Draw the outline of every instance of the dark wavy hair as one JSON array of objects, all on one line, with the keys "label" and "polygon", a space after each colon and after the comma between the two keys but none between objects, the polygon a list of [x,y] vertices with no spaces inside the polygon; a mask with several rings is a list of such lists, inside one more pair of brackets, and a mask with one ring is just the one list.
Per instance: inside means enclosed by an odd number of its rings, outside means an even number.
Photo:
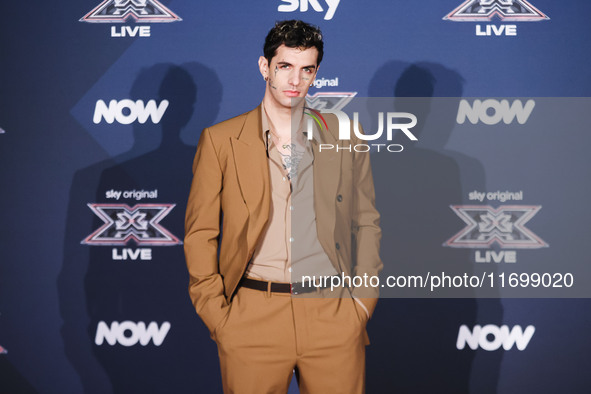
[{"label": "dark wavy hair", "polygon": [[263,48],[264,56],[270,64],[272,58],[276,55],[276,51],[279,46],[284,45],[290,48],[301,48],[306,49],[314,47],[318,50],[317,65],[319,65],[323,57],[323,41],[322,34],[319,28],[306,23],[300,20],[288,20],[286,21],[276,22],[275,26],[268,32]]}]

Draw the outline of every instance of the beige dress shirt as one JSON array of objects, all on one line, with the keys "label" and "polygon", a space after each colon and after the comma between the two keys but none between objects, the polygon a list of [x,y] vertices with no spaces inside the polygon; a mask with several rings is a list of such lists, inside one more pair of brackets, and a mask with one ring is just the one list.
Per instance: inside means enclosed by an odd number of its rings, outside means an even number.
[{"label": "beige dress shirt", "polygon": [[[289,283],[301,282],[301,275],[331,276],[337,274],[327,255],[318,240],[314,202],[314,154],[309,142],[305,137],[305,149],[299,153],[295,153],[284,159],[292,161],[292,169],[290,173],[286,170],[282,156],[272,140],[269,124],[263,105],[262,108],[262,132],[266,145],[270,176],[271,196],[269,219],[260,241],[256,248],[252,259],[245,272],[248,277],[269,281]],[[319,134],[316,129],[312,135],[316,139]]]}]

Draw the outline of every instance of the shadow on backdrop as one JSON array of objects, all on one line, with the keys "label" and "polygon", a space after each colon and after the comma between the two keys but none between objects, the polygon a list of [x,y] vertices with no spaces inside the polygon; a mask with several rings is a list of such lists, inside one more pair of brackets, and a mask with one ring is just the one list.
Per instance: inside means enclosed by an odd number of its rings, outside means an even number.
[{"label": "shadow on backdrop", "polygon": [[[183,144],[179,135],[195,115],[199,128],[190,131],[196,145],[201,129],[211,125],[217,116],[222,95],[222,86],[214,71],[198,63],[187,63],[182,65],[160,64],[141,70],[134,83],[129,98],[133,100],[166,99],[169,105],[160,123],[134,124],[134,147],[124,154],[80,170],[75,174],[70,194],[64,250],[64,263],[58,279],[60,310],[63,321],[62,333],[67,357],[78,373],[86,393],[172,392],[177,393],[195,392],[196,381],[204,392],[221,392],[216,346],[196,314],[188,296],[188,281],[182,245],[168,246],[145,246],[131,240],[126,245],[110,246],[85,246],[80,242],[105,223],[88,208],[87,203],[119,203],[132,207],[137,204],[177,204],[159,224],[182,241],[184,234],[184,215],[192,174],[191,169],[196,147]],[[101,346],[94,344],[98,323],[104,321],[109,328],[114,321],[125,321],[163,324],[168,321],[172,327],[159,347],[151,341],[144,346],[139,343],[133,346],[111,345],[105,340]],[[113,260],[113,249],[120,257],[124,248],[134,250],[151,248],[152,260]],[[108,190],[123,191],[157,191],[156,198],[106,198]],[[129,338],[134,334],[128,330],[122,334]]]},{"label": "shadow on backdrop", "polygon": [[38,392],[13,364],[5,357],[0,357],[0,377],[2,382],[0,388],[0,393],[4,393],[9,394],[13,393],[26,394],[34,394]]},{"label": "shadow on backdrop", "polygon": [[[440,267],[440,272],[451,266],[469,273],[472,269],[471,252],[465,249],[443,248],[442,244],[461,229],[461,224],[448,206],[467,202],[467,190],[485,190],[485,175],[483,166],[479,161],[464,154],[446,149],[446,144],[454,126],[463,80],[459,74],[438,64],[430,63],[411,64],[392,60],[379,68],[370,82],[368,97],[456,97],[434,107],[429,99],[413,108],[419,122],[412,131],[420,141],[412,143],[402,135],[395,136],[394,142],[405,146],[402,153],[372,153],[372,164],[376,193],[376,205],[382,216],[381,223],[383,233],[381,255],[384,262],[383,281],[387,275],[395,275],[401,271],[412,272],[415,268]],[[502,353],[455,349],[459,327],[464,324],[471,328],[475,324],[501,324],[502,308],[499,300],[451,299],[381,299],[368,327],[372,344],[367,350],[367,393],[407,392],[418,393],[448,392],[453,393],[496,393],[496,389]],[[395,99],[397,108],[404,100]]]}]

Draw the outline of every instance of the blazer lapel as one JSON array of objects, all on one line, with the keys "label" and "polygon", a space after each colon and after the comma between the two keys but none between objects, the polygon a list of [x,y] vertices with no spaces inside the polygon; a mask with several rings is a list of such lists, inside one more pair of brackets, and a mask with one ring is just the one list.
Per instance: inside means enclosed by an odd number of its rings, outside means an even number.
[{"label": "blazer lapel", "polygon": [[268,219],[270,206],[270,184],[268,162],[266,151],[262,136],[261,115],[261,106],[248,113],[239,137],[231,137],[231,143],[239,186],[245,203],[249,212],[249,231],[247,231],[247,239],[250,247],[254,247]]},{"label": "blazer lapel", "polygon": [[316,217],[316,224],[319,240],[325,251],[334,251],[334,233],[336,221],[336,196],[341,176],[341,155],[334,149],[325,149],[320,152],[320,144],[331,144],[336,146],[339,141],[332,135],[332,131],[326,130],[320,131],[316,130],[317,135],[321,137],[313,140],[314,154],[314,202]]}]

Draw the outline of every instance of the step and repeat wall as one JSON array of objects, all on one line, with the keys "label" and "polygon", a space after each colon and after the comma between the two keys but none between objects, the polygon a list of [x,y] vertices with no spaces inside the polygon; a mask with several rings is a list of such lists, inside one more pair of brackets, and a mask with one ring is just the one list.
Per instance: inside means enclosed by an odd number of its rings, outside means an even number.
[{"label": "step and repeat wall", "polygon": [[[488,292],[414,294],[385,292],[368,327],[371,344],[367,349],[367,393],[588,393],[591,386],[591,314],[588,240],[591,233],[589,134],[591,109],[591,2],[584,0],[389,0],[255,0],[249,1],[83,0],[5,4],[0,27],[0,204],[0,393],[221,393],[221,383],[216,346],[190,302],[183,250],[184,218],[194,152],[202,129],[258,106],[265,88],[257,64],[266,34],[277,20],[300,19],[319,26],[324,33],[325,55],[308,98],[311,108],[341,110],[363,97],[390,98],[399,109],[404,97],[421,97],[403,112],[416,115],[415,140],[400,132],[391,138],[392,150],[372,151],[378,209],[382,212],[384,273],[411,272],[413,267],[428,267],[429,273],[464,270],[494,288]],[[376,118],[365,125],[368,130],[378,129]]]}]

